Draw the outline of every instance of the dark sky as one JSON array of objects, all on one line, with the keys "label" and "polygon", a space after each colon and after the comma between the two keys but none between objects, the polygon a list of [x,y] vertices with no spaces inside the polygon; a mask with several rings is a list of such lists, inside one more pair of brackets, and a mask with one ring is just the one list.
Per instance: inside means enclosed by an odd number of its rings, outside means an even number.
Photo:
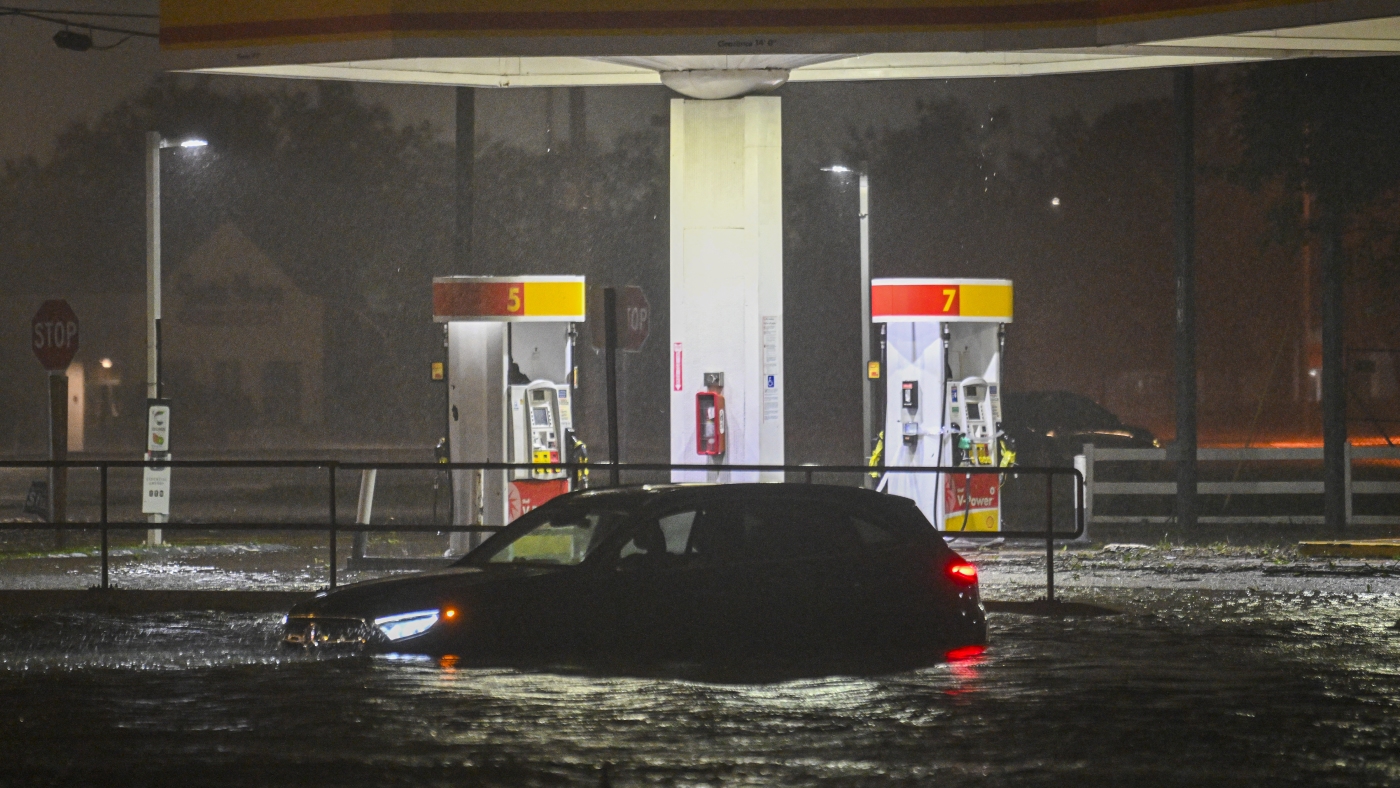
[{"label": "dark sky", "polygon": [[[43,159],[50,155],[55,136],[72,121],[90,121],[144,87],[160,69],[160,55],[154,39],[134,38],[112,50],[81,53],[57,49],[50,37],[59,29],[50,24],[13,16],[0,18],[0,105],[9,108],[0,129],[0,160],[30,155]],[[1126,73],[1083,75],[1052,79],[1016,79],[847,83],[839,89],[841,100],[820,108],[820,113],[789,112],[786,122],[791,127],[903,125],[913,120],[917,99],[952,94],[976,106],[1013,106],[1021,140],[1032,148],[1046,121],[1055,114],[1078,112],[1090,120],[1119,101],[1166,96],[1171,80],[1161,70]],[[545,116],[541,90],[490,90],[480,92],[479,114],[496,119],[492,127],[481,129],[485,138],[508,140],[528,148],[545,146]],[[365,85],[358,89],[364,99],[387,105],[403,123],[428,122],[447,139],[453,132],[453,91],[438,86]],[[651,108],[628,100],[630,90],[620,89],[590,95],[589,134],[606,139],[614,132],[650,123]],[[36,4],[26,6],[144,13],[158,12],[155,0],[115,0],[101,3],[78,0],[60,5]],[[221,77],[232,88],[255,90],[274,81],[262,78]],[[116,25],[155,30],[155,20],[112,20]],[[112,43],[120,37],[100,32],[94,37],[98,46]],[[563,121],[567,106],[555,101],[556,119]]]}]

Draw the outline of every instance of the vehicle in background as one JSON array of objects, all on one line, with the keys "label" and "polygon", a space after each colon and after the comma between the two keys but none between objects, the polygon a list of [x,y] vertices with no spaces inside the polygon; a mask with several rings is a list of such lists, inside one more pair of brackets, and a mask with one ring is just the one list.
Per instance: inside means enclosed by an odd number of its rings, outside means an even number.
[{"label": "vehicle in background", "polygon": [[862,667],[922,664],[980,654],[987,638],[975,567],[952,551],[910,500],[858,488],[800,484],[733,484],[729,485],[669,485],[585,491],[562,496],[525,515],[446,570],[346,586],[294,607],[285,622],[284,643],[299,646],[347,645],[372,651],[450,656],[461,664],[570,666],[644,670],[688,663],[702,668],[792,667],[800,672],[833,659]]},{"label": "vehicle in background", "polygon": [[1086,396],[1064,391],[1002,392],[1003,433],[1015,442],[1018,464],[1028,466],[1072,466],[1074,456],[1083,453],[1083,445],[1091,443],[1098,448],[1155,448],[1160,446],[1150,431],[1142,427],[1126,425],[1114,414]]}]

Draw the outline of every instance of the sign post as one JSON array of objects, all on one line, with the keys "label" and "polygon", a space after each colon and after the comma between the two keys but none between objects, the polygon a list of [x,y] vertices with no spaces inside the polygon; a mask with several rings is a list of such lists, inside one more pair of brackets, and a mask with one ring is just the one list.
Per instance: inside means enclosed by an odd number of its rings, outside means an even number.
[{"label": "sign post", "polygon": [[[49,459],[59,463],[67,460],[68,410],[68,379],[65,373],[79,346],[79,321],[70,306],[64,300],[51,300],[43,303],[33,317],[31,323],[32,348],[37,358],[49,372]],[[49,508],[50,522],[60,526],[55,533],[56,545],[63,547],[64,535],[61,525],[66,521],[66,468],[55,466],[49,469]]]},{"label": "sign post", "polygon": [[608,287],[594,290],[595,300],[601,298],[603,320],[590,322],[592,344],[597,349],[604,351],[607,398],[607,417],[610,460],[614,465],[610,473],[610,484],[615,487],[619,485],[619,472],[615,465],[620,461],[617,406],[617,351],[640,352],[649,334],[650,322],[650,307],[643,290],[638,286],[627,286],[620,288]]}]

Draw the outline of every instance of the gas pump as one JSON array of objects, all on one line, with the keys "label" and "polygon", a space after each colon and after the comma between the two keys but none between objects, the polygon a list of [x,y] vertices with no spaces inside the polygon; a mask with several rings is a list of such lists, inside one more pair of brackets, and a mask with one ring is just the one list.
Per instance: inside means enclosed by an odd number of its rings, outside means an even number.
[{"label": "gas pump", "polygon": [[1001,434],[1000,402],[997,385],[988,383],[980,378],[972,377],[959,381],[949,381],[949,411],[947,419],[956,438],[953,442],[953,466],[967,466],[992,467],[997,465],[997,440]]},{"label": "gas pump", "polygon": [[[998,439],[1001,434],[999,387],[979,377],[970,377],[960,381],[950,381],[946,421],[950,426],[951,465],[958,467],[996,467],[999,463]],[[944,481],[944,530],[956,531],[975,530],[998,530],[1000,501],[1000,476],[995,474],[949,474]]]},{"label": "gas pump", "polygon": [[[570,447],[564,442],[564,435],[573,430],[570,386],[539,380],[526,385],[514,385],[510,387],[511,418],[511,455],[508,461],[514,463],[525,462],[543,464],[554,464],[565,462]],[[567,478],[568,472],[563,469],[540,468],[527,470],[518,469],[511,472],[511,479],[553,480]]]},{"label": "gas pump", "polygon": [[[872,320],[885,324],[886,382],[885,467],[996,467],[1001,461],[999,441],[1001,430],[1001,365],[1005,325],[1012,320],[1012,282],[1005,280],[946,279],[876,279],[871,282]],[[1000,482],[998,473],[886,473],[881,484],[887,492],[911,498],[941,531],[1000,531]]]},{"label": "gas pump", "polygon": [[[529,276],[507,277],[452,276],[433,279],[434,321],[447,324],[448,446],[452,462],[490,462],[550,464],[568,463],[587,450],[573,433],[575,372],[573,353],[577,333],[574,324],[585,320],[585,279],[580,276]],[[506,471],[452,471],[454,525],[503,525],[558,495],[571,491],[576,481],[566,469],[544,467]],[[453,553],[471,549],[480,539],[453,534]]]}]

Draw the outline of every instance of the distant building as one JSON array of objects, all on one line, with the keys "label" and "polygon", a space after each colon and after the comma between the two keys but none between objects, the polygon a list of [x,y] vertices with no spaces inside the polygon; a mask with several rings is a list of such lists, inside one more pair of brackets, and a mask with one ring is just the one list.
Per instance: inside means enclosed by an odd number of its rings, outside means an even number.
[{"label": "distant building", "polygon": [[169,396],[175,399],[177,425],[205,448],[272,448],[299,444],[324,422],[324,307],[321,299],[304,293],[287,274],[232,223],[223,224],[170,274],[162,323],[163,373]]}]

